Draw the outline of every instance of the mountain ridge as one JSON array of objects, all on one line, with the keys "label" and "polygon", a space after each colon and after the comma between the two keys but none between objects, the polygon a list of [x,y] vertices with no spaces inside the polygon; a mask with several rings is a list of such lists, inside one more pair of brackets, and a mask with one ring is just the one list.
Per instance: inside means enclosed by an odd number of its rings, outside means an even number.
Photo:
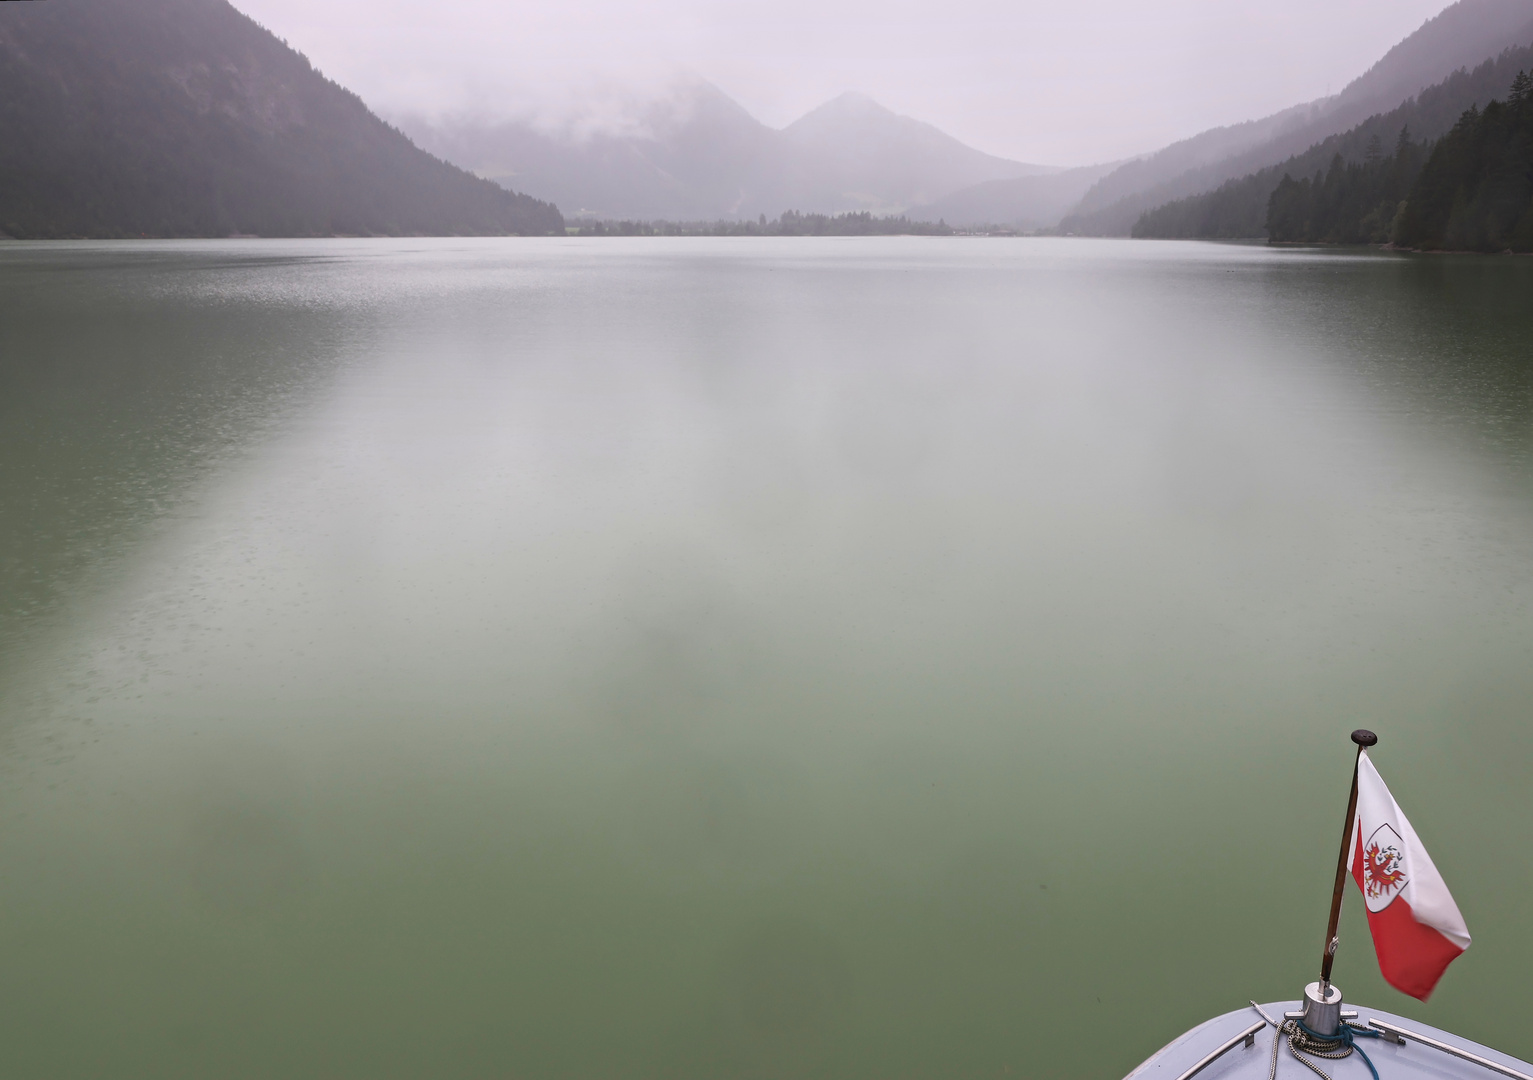
[{"label": "mountain ridge", "polygon": [[1413,140],[1435,141],[1450,131],[1466,110],[1485,106],[1489,102],[1504,97],[1517,72],[1533,67],[1533,45],[1508,49],[1470,70],[1459,70],[1441,82],[1414,95],[1393,111],[1378,113],[1347,131],[1334,135],[1281,162],[1228,181],[1210,191],[1160,205],[1145,212],[1135,224],[1132,235],[1141,238],[1181,239],[1202,238],[1257,238],[1266,236],[1267,202],[1286,174],[1302,180],[1328,168],[1335,157],[1353,165],[1364,162],[1371,153],[1394,145],[1405,128]]},{"label": "mountain ridge", "polygon": [[1203,132],[1129,163],[1098,181],[1060,225],[1059,230],[1089,235],[1128,235],[1141,214],[1155,207],[1202,193],[1299,153],[1318,142],[1345,131],[1378,112],[1393,110],[1409,97],[1443,80],[1461,67],[1477,65],[1509,47],[1533,42],[1533,0],[1458,0],[1404,39],[1334,96],[1288,108],[1264,118]]},{"label": "mountain ridge", "polygon": [[557,207],[491,185],[423,152],[369,111],[358,97],[320,74],[306,59],[224,0],[50,0],[45,4],[0,4],[0,231],[15,237],[552,233],[564,229]]},{"label": "mountain ridge", "polygon": [[628,132],[590,132],[581,137],[543,131],[525,120],[432,122],[416,117],[400,117],[397,123],[423,146],[472,172],[556,201],[574,215],[612,218],[693,220],[775,216],[788,210],[828,213],[863,211],[893,213],[986,180],[1051,173],[1055,168],[1012,161],[970,147],[930,124],[893,112],[867,96],[851,92],[834,97],[780,130],[765,126],[714,84],[695,79],[638,113]]},{"label": "mountain ridge", "polygon": [[941,221],[953,226],[1006,226],[1032,231],[1052,229],[1079,201],[1092,184],[1123,163],[1114,162],[1061,170],[1045,174],[988,181],[957,191],[933,202],[911,208],[908,215],[914,220],[930,222]]}]

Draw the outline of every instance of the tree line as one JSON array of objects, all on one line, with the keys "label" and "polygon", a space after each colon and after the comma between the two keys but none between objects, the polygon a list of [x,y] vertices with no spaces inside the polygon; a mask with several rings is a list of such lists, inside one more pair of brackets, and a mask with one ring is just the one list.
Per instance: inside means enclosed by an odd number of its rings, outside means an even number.
[{"label": "tree line", "polygon": [[1326,171],[1298,181],[1286,173],[1269,198],[1266,225],[1269,241],[1276,243],[1385,244],[1394,241],[1402,212],[1427,157],[1427,147],[1412,141],[1408,128],[1401,131],[1393,153],[1385,157],[1376,139],[1362,162],[1347,163],[1337,154]]},{"label": "tree line", "polygon": [[[1142,215],[1132,232],[1135,237],[1174,238],[1252,238],[1265,236],[1282,241],[1358,243],[1391,241],[1400,201],[1407,201],[1418,175],[1438,141],[1464,121],[1465,114],[1482,115],[1533,60],[1533,46],[1511,49],[1471,70],[1461,70],[1390,112],[1374,116],[1350,131],[1332,137],[1280,164],[1229,182],[1209,192],[1161,206]],[[1269,217],[1275,209],[1279,216],[1271,222],[1281,230],[1280,237],[1269,232]],[[1395,153],[1387,158],[1383,150],[1392,145]]]},{"label": "tree line", "polygon": [[567,231],[572,235],[585,236],[800,236],[953,235],[955,231],[944,222],[933,223],[912,221],[905,217],[881,217],[865,211],[836,214],[803,213],[789,210],[771,221],[761,214],[754,220],[699,222],[644,221],[591,221],[570,225]]},{"label": "tree line", "polygon": [[1482,112],[1471,109],[1434,148],[1400,213],[1393,240],[1398,246],[1432,250],[1504,251],[1533,252],[1533,77],[1520,72],[1506,102],[1491,102]]},{"label": "tree line", "polygon": [[1298,180],[1286,175],[1270,198],[1266,230],[1272,242],[1360,244],[1383,243],[1418,250],[1507,251],[1533,252],[1533,77],[1519,71],[1507,99],[1466,110],[1452,129],[1427,151],[1403,134],[1393,156],[1375,155],[1363,163],[1346,164],[1338,156],[1326,174]]}]

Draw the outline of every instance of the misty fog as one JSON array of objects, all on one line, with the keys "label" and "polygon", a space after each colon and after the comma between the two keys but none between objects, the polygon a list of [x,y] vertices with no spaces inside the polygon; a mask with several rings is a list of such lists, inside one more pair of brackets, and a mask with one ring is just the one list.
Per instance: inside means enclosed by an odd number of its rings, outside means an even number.
[{"label": "misty fog", "polygon": [[1101,0],[1070,4],[965,0],[944,4],[762,0],[729,4],[676,0],[640,5],[598,0],[515,6],[480,0],[429,6],[395,0],[250,0],[240,8],[306,52],[321,69],[386,114],[423,113],[433,120],[467,114],[478,119],[535,118],[553,127],[621,129],[687,74],[712,81],[769,127],[781,128],[845,90],[864,92],[895,111],[923,120],[990,154],[1053,165],[1086,165],[1143,153],[1206,128],[1234,123],[1332,93],[1360,73],[1359,56],[1377,57],[1444,7],[1442,0],[1292,0],[1286,3]]}]

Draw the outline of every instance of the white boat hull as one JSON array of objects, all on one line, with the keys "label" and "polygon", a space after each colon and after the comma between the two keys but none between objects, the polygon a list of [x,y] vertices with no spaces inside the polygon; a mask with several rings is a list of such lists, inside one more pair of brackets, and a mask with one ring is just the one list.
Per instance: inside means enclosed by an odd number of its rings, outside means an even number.
[{"label": "white boat hull", "polygon": [[[1273,1038],[1287,1039],[1249,1005],[1210,1020],[1178,1037],[1135,1069],[1125,1080],[1180,1080],[1205,1059],[1233,1041],[1235,1045],[1195,1073],[1197,1080],[1266,1080],[1271,1066]],[[1381,1080],[1494,1080],[1509,1074],[1487,1066],[1498,1066],[1514,1075],[1533,1077],[1533,1065],[1453,1034],[1392,1013],[1348,1004],[1347,1011],[1357,1010],[1356,1024],[1366,1026],[1373,1020],[1428,1038],[1462,1053],[1484,1059],[1485,1065],[1408,1038],[1402,1044],[1383,1038],[1360,1038],[1356,1041],[1374,1063]],[[1373,1080],[1365,1062],[1356,1054],[1341,1060],[1313,1059],[1335,1080]],[[1277,1070],[1279,1080],[1316,1080],[1315,1075],[1292,1056],[1286,1044],[1279,1047]],[[1298,1011],[1299,1001],[1262,1004],[1266,1016],[1281,1022],[1285,1013]],[[1250,1040],[1238,1038],[1245,1032],[1253,1032]]]}]

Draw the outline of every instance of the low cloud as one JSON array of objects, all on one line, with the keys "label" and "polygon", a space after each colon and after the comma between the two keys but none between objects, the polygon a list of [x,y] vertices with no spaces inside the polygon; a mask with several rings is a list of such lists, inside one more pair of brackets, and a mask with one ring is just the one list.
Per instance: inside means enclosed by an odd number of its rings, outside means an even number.
[{"label": "low cloud", "polygon": [[680,80],[696,76],[714,82],[767,124],[780,127],[844,90],[861,90],[894,110],[935,124],[973,146],[1020,160],[1074,164],[1126,157],[1212,126],[1244,120],[1338,90],[1444,5],[1443,0],[1294,0],[1280,7],[1251,0],[1088,0],[1068,6],[1041,0],[745,0],[658,0],[646,5],[597,0],[511,5],[474,0],[431,6],[392,0],[236,0],[237,6],[308,54],[321,69],[385,113],[527,119],[575,134],[632,126]]}]

